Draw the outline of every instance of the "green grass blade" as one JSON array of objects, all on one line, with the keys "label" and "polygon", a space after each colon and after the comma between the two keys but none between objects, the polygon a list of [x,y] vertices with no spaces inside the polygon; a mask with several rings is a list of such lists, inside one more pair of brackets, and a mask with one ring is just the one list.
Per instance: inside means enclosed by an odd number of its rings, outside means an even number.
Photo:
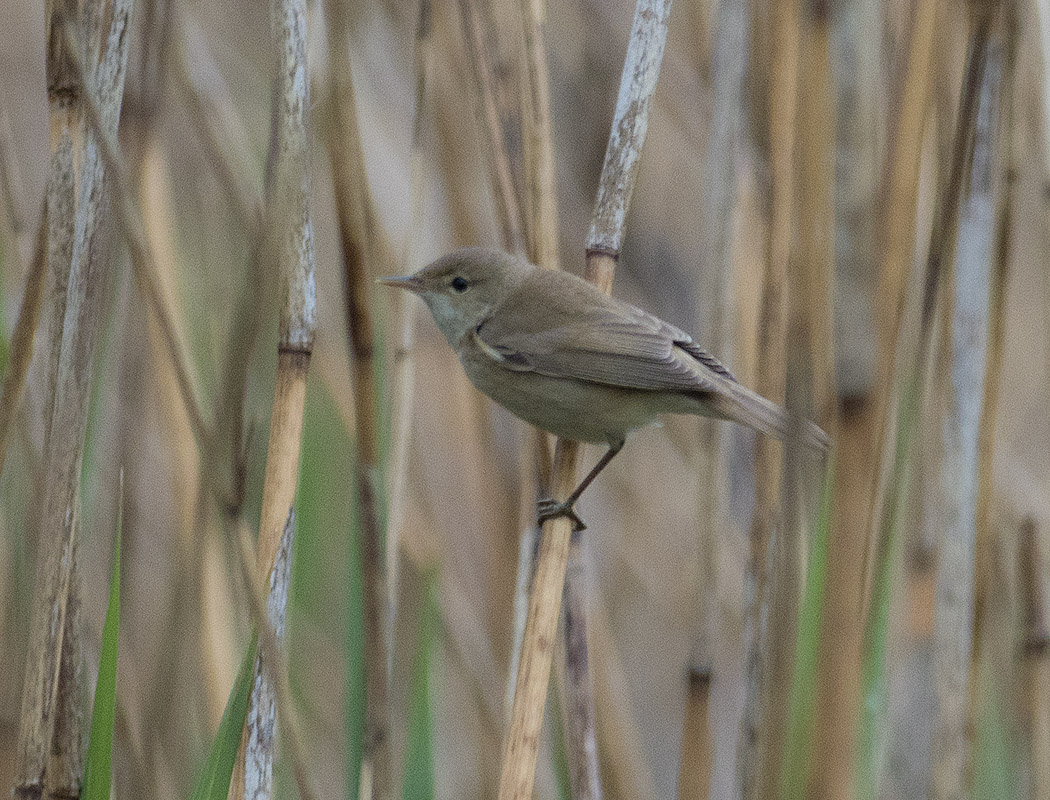
[{"label": "green grass blade", "polygon": [[191,795],[191,800],[226,800],[235,760],[239,749],[251,688],[257,642],[257,636],[253,633],[237,678],[232,689],[217,732],[203,770]]},{"label": "green grass blade", "polygon": [[817,661],[821,638],[827,573],[828,544],[831,522],[831,505],[835,467],[833,457],[827,467],[813,545],[810,553],[802,602],[799,612],[790,702],[788,731],[785,745],[780,797],[789,798],[804,797],[809,772],[814,729],[816,693]]},{"label": "green grass blade", "polygon": [[113,567],[111,578],[108,606],[104,624],[97,684],[94,698],[87,756],[81,796],[82,800],[110,800],[112,751],[116,706],[116,681],[118,658],[119,609],[120,597],[120,564],[122,529],[123,489],[123,473],[121,473]]},{"label": "green grass blade", "polygon": [[403,784],[402,793],[404,800],[432,800],[435,796],[434,761],[433,705],[431,687],[431,675],[435,645],[440,626],[440,620],[436,598],[438,581],[433,574],[426,578],[426,592],[420,616],[417,653],[414,668]]}]

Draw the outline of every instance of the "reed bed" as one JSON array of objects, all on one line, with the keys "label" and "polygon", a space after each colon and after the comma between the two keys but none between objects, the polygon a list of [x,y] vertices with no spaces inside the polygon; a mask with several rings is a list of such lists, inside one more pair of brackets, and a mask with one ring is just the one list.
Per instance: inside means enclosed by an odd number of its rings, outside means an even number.
[{"label": "reed bed", "polygon": [[[1050,131],[1050,5],[1044,0],[859,2],[471,0],[357,4],[273,0],[269,17],[235,5],[118,0],[38,0],[10,10],[0,33],[0,679],[0,782],[21,798],[465,798],[611,800],[1050,798],[1049,463],[1050,283],[1046,278]],[[746,384],[824,426],[834,443],[825,463],[718,421],[675,418],[636,433],[579,504],[590,527],[575,535],[564,518],[535,526],[535,498],[566,496],[598,452],[534,431],[476,392],[417,300],[375,286],[377,276],[411,272],[456,246],[497,245],[551,269],[568,269],[692,333]]]}]

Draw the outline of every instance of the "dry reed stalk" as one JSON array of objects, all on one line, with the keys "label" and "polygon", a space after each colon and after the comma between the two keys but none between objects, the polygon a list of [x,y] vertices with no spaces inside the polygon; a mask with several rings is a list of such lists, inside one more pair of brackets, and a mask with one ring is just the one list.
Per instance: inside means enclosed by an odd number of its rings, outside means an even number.
[{"label": "dry reed stalk", "polygon": [[708,719],[711,691],[712,673],[710,668],[694,667],[689,669],[686,710],[684,721],[682,753],[678,779],[678,800],[703,800],[709,796],[713,767],[713,745]]},{"label": "dry reed stalk", "polygon": [[[788,272],[794,217],[794,149],[797,105],[799,0],[787,0],[774,4],[768,108],[768,141],[770,184],[766,201],[769,224],[765,258],[761,306],[756,391],[775,402],[783,402],[786,385],[786,364]],[[768,437],[758,436],[755,445],[755,507],[751,526],[746,598],[750,631],[746,656],[747,684],[740,757],[741,781],[744,798],[762,797],[760,785],[771,750],[778,742],[767,737],[763,688],[767,682],[765,618],[769,601],[766,580],[771,533],[781,527],[780,510],[782,465],[779,445]]]},{"label": "dry reed stalk", "polygon": [[16,412],[20,407],[26,377],[33,352],[35,335],[39,319],[47,268],[46,254],[48,227],[47,208],[45,204],[38,229],[31,262],[26,277],[22,301],[10,343],[11,356],[0,387],[0,476],[2,474],[7,452],[8,439]]},{"label": "dry reed stalk", "polygon": [[23,240],[28,236],[27,223],[25,218],[26,196],[23,178],[14,152],[13,135],[7,110],[0,109],[0,193],[11,230],[18,244],[22,257],[26,257],[25,248],[27,243]]},{"label": "dry reed stalk", "polygon": [[179,15],[173,76],[190,112],[189,116],[204,147],[204,154],[211,166],[227,199],[250,237],[261,227],[263,215],[263,205],[260,190],[248,179],[248,166],[253,160],[247,149],[248,133],[236,110],[231,94],[208,46],[198,21],[178,4],[173,11]]},{"label": "dry reed stalk", "polygon": [[589,591],[586,546],[582,536],[578,534],[571,538],[568,556],[563,594],[562,648],[564,652],[564,664],[561,699],[565,747],[569,770],[569,781],[572,800],[601,800],[602,791],[598,760],[598,747],[593,676],[588,641]]},{"label": "dry reed stalk", "polygon": [[514,184],[513,171],[502,129],[502,123],[496,97],[495,63],[487,44],[478,0],[459,0],[461,23],[473,73],[476,93],[474,100],[477,118],[485,133],[483,139],[490,170],[493,195],[496,201],[498,221],[500,225],[502,245],[508,251],[524,253],[526,244],[522,228],[522,213]]},{"label": "dry reed stalk", "polygon": [[260,645],[254,668],[254,683],[247,712],[243,784],[243,793],[235,795],[260,800],[273,796],[273,768],[275,749],[274,735],[278,713],[282,721],[282,742],[289,755],[301,800],[317,800],[309,779],[298,719],[295,713],[290,690],[284,644],[284,629],[290,585],[295,525],[295,509],[290,509],[281,535],[278,549],[268,581],[268,589],[264,589],[259,576],[253,566],[252,538],[245,524],[236,525],[240,548],[241,564]]},{"label": "dry reed stalk", "polygon": [[[310,105],[306,39],[306,9],[303,0],[272,0],[270,12],[274,83],[270,152],[267,168],[266,199],[266,246],[280,273],[283,295],[279,326],[277,369],[263,487],[255,569],[260,580],[270,579],[296,491],[307,378],[316,327],[315,262],[312,221],[309,214],[310,172],[308,113]],[[280,656],[274,648],[263,648],[256,663],[254,698],[260,674],[280,669]],[[246,758],[238,757],[231,783],[231,797],[247,797]],[[242,735],[242,755],[247,738]]]},{"label": "dry reed stalk", "polygon": [[655,800],[656,794],[653,775],[644,752],[644,736],[631,712],[627,679],[610,624],[608,614],[599,593],[595,593],[590,602],[589,630],[594,662],[601,665],[595,676],[595,687],[602,771],[608,796],[638,800]]},{"label": "dry reed stalk", "polygon": [[[854,788],[853,764],[859,714],[864,618],[861,614],[868,505],[861,489],[870,471],[866,446],[868,434],[864,419],[850,417],[840,426],[843,436],[835,466],[836,499],[832,511],[833,522],[827,545],[827,575],[818,652],[812,765],[807,778],[809,798],[851,798]],[[812,120],[819,131],[801,136],[803,170],[810,174],[809,185],[803,184],[799,228],[801,262],[817,267],[804,269],[811,277],[800,293],[807,298],[809,343],[814,375],[813,406],[828,432],[839,430],[835,384],[832,305],[834,248],[832,242],[834,210],[831,200],[835,158],[834,125],[835,113],[831,91],[828,47],[829,19],[813,4],[803,18],[808,19],[806,40],[811,57],[802,59],[820,75],[802,74],[800,84],[810,88],[801,92],[800,117]]]},{"label": "dry reed stalk", "polygon": [[[748,9],[746,0],[727,0],[717,5],[711,70],[713,77],[713,97],[704,163],[704,188],[700,198],[699,222],[706,255],[699,268],[699,315],[704,324],[700,339],[727,364],[732,362],[732,299],[730,288],[733,269],[731,223],[738,182],[738,154],[742,125],[741,113],[748,62]],[[679,797],[683,800],[705,798],[709,790],[711,770],[710,758],[714,748],[711,726],[707,722],[717,626],[715,593],[717,552],[724,542],[723,532],[728,529],[726,448],[733,433],[721,425],[704,422],[700,428],[698,480],[700,488],[698,545],[699,549],[697,627],[688,674],[679,777]],[[704,11],[693,5],[701,32],[708,30],[701,19]]]},{"label": "dry reed stalk", "polygon": [[1014,151],[1014,113],[1013,98],[1017,45],[1016,8],[1011,0],[1003,4],[1002,44],[1003,54],[998,131],[993,164],[988,167],[997,173],[986,178],[995,187],[995,210],[990,233],[991,276],[989,283],[987,350],[977,445],[973,606],[973,632],[968,683],[968,730],[972,747],[978,726],[980,664],[986,632],[994,636],[992,611],[999,584],[1004,574],[1003,553],[1004,542],[998,539],[992,517],[994,478],[995,434],[1000,401],[1006,330],[1006,295],[1012,251],[1012,230],[1016,167]]},{"label": "dry reed stalk", "polygon": [[933,797],[937,800],[959,800],[968,796],[970,756],[967,729],[968,669],[973,637],[973,593],[977,499],[978,443],[986,359],[990,265],[993,244],[995,143],[1002,74],[1001,28],[993,22],[995,3],[973,5],[974,27],[970,46],[980,49],[981,68],[969,158],[962,183],[964,204],[957,232],[951,336],[951,377],[947,412],[942,426],[943,449],[936,519],[942,532],[937,561],[934,624],[934,669],[937,699],[933,744]]},{"label": "dry reed stalk", "polygon": [[[252,159],[245,144],[249,137],[237,112],[228,88],[209,50],[196,18],[184,13],[175,23],[180,33],[176,42],[174,77],[188,107],[190,118],[204,147],[204,153],[222,189],[245,231],[249,246],[247,287],[273,285],[272,264],[262,256],[260,231],[264,212],[262,194],[247,177]],[[215,438],[203,454],[205,482],[229,516],[238,516],[244,500],[246,473],[243,412],[246,383],[251,351],[257,337],[263,306],[256,291],[241,290],[238,294],[220,376],[220,385],[216,395]],[[229,475],[221,469],[224,458],[230,464]]]},{"label": "dry reed stalk", "polygon": [[349,41],[351,30],[349,10],[343,2],[329,5],[328,33],[330,94],[326,138],[334,186],[342,256],[348,340],[351,357],[356,433],[356,491],[359,504],[362,536],[361,551],[364,614],[366,726],[361,775],[361,798],[387,800],[393,796],[389,734],[388,690],[391,638],[384,550],[385,539],[380,508],[379,406],[374,347],[375,330],[368,296],[372,288],[368,270],[372,258],[380,254],[376,240],[376,224],[367,178],[350,66]]},{"label": "dry reed stalk", "polygon": [[874,564],[882,559],[888,545],[878,528],[879,514],[889,477],[897,407],[896,382],[899,340],[907,288],[914,263],[916,212],[919,184],[919,170],[928,101],[937,0],[913,0],[905,59],[890,107],[897,110],[891,123],[885,170],[879,198],[877,247],[878,268],[873,299],[876,341],[876,366],[873,399],[860,411],[867,419],[857,421],[857,428],[868,428],[871,436],[865,449],[880,456],[873,459],[871,473],[867,481],[869,517],[866,535],[863,600],[865,618],[870,600]]},{"label": "dry reed stalk", "polygon": [[[797,413],[815,416],[834,441],[837,422],[833,342],[835,109],[830,70],[830,18],[828,5],[812,0],[803,0],[798,7],[798,37],[795,138],[796,243],[788,253],[786,353],[782,364],[786,405]],[[798,614],[804,577],[806,506],[813,489],[805,480],[810,473],[799,443],[789,438],[784,447],[782,508],[772,552],[766,614],[768,629],[761,693],[764,746],[760,753],[757,797],[774,797],[781,789],[794,675]],[[852,587],[848,569],[849,547],[845,539],[833,535],[829,550],[845,544],[839,554],[839,598],[831,595],[834,578],[828,581],[825,610],[837,599],[842,606],[834,612],[852,622],[848,597]],[[791,26],[780,24],[778,30],[789,31]],[[848,766],[851,748],[847,747],[845,761]],[[816,794],[817,786],[809,786],[810,794]],[[825,624],[834,625],[834,619],[825,618]],[[854,650],[859,654],[859,636]]]},{"label": "dry reed stalk", "polygon": [[[666,37],[670,3],[659,0],[638,0],[591,225],[586,244],[587,261],[585,277],[603,291],[610,292],[616,264],[622,244],[627,213],[648,124],[648,114],[659,73]],[[571,521],[558,517],[544,524],[537,558],[508,733],[505,742],[499,794],[500,800],[527,800],[531,798],[542,721],[571,538]],[[537,175],[530,183],[537,223],[537,263],[550,267],[557,262],[557,239],[555,181],[549,109],[549,89],[542,33],[541,7],[536,3],[525,2],[522,9],[534,118],[530,130]],[[565,499],[574,488],[579,443],[560,439],[556,447],[553,477],[554,498]]]},{"label": "dry reed stalk", "polygon": [[[399,573],[401,529],[403,524],[405,487],[408,470],[408,455],[415,382],[414,378],[415,300],[409,292],[397,292],[393,298],[394,306],[391,326],[397,333],[390,380],[392,386],[391,437],[392,441],[385,479],[388,490],[388,516],[385,565],[387,577],[387,605],[389,610],[387,651],[388,671],[392,671],[394,640],[399,598]],[[433,44],[433,12],[431,0],[419,0],[414,47],[414,108],[411,143],[409,183],[409,222],[402,254],[403,274],[413,272],[418,246],[418,233],[423,223],[424,179],[424,146]]]},{"label": "dry reed stalk", "polygon": [[[92,96],[84,95],[84,111],[87,122],[96,137],[99,158],[107,170],[116,223],[128,250],[135,279],[153,314],[165,349],[172,363],[180,393],[193,431],[199,445],[203,448],[211,441],[211,431],[202,411],[186,348],[178,335],[173,312],[157,282],[157,268],[146,234],[142,216],[134,202],[130,181],[116,144],[115,133],[108,129],[106,108],[97,104]],[[80,69],[81,78],[86,74]]]},{"label": "dry reed stalk", "polygon": [[[105,223],[108,200],[106,172],[98,155],[96,135],[83,124],[82,103],[87,99],[102,105],[102,134],[113,135],[117,128],[126,72],[130,0],[117,0],[106,16],[101,3],[89,5],[81,12],[67,4],[50,6],[47,22],[48,89],[52,110],[52,170],[48,198],[48,255],[52,273],[50,412],[45,439],[46,466],[41,524],[41,551],[37,569],[15,770],[14,797],[77,796],[83,767],[83,677],[80,660],[77,542],[80,476],[88,412],[95,341],[99,327],[101,304],[108,284],[109,248]],[[103,18],[110,24],[103,38]]]},{"label": "dry reed stalk", "polygon": [[1034,519],[1028,518],[1021,523],[1018,557],[1023,611],[1023,685],[1022,706],[1026,713],[1024,727],[1029,738],[1030,764],[1030,797],[1034,800],[1050,800],[1050,632],[1046,608],[1047,576],[1045,566],[1045,554],[1041,551],[1038,530]]}]

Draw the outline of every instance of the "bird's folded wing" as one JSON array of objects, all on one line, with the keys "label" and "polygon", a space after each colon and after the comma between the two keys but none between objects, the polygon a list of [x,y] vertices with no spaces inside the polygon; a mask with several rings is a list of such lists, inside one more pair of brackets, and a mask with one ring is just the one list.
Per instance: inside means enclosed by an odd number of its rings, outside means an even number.
[{"label": "bird's folded wing", "polygon": [[475,333],[479,346],[508,369],[534,372],[552,377],[569,378],[625,388],[664,391],[713,391],[721,381],[734,379],[718,361],[694,344],[686,333],[632,306],[611,299],[609,302],[570,309],[547,308],[544,314],[528,316],[505,306],[491,319],[479,326]]}]

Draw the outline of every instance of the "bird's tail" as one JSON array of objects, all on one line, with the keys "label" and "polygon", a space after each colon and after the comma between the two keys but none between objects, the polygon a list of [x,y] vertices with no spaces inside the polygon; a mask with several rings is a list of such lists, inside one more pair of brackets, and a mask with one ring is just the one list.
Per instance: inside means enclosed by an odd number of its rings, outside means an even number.
[{"label": "bird's tail", "polygon": [[734,381],[720,382],[719,391],[712,392],[709,401],[714,411],[722,418],[743,424],[769,436],[782,440],[798,436],[804,445],[818,452],[824,453],[829,448],[829,437],[818,425],[798,417],[787,410]]}]

